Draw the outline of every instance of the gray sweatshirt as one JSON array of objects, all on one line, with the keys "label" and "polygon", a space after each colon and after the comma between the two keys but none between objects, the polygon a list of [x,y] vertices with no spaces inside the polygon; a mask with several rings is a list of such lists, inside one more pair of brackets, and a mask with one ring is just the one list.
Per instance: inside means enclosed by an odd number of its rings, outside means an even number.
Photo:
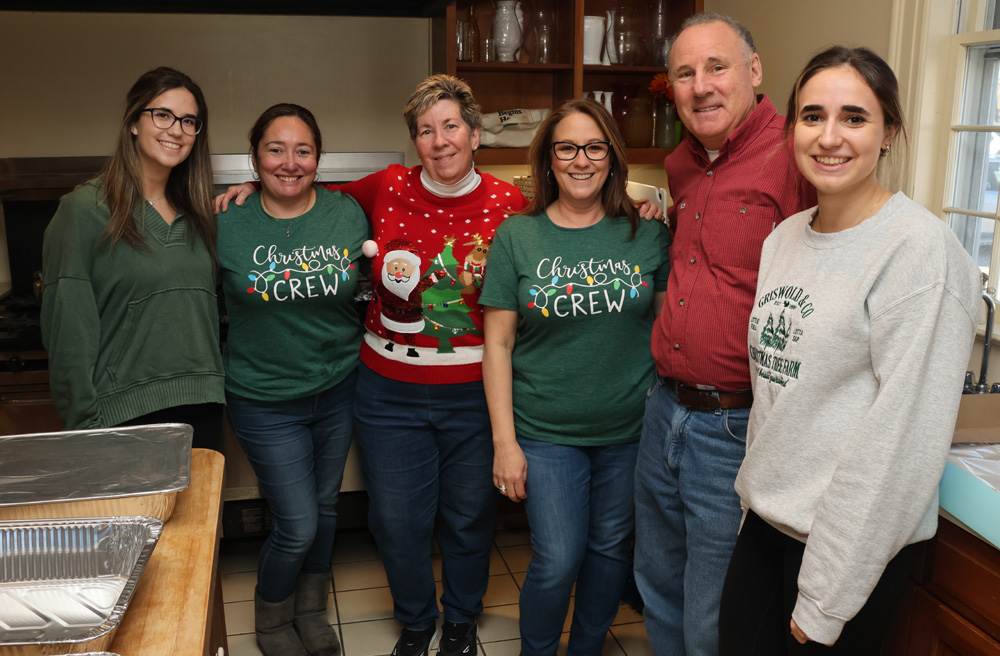
[{"label": "gray sweatshirt", "polygon": [[836,641],[845,623],[861,609],[890,559],[905,545],[932,537],[937,528],[937,489],[954,429],[964,372],[968,364],[980,307],[981,272],[945,223],[899,192],[874,215],[854,228],[832,234],[816,233],[809,227],[817,208],[798,213],[780,224],[765,242],[748,337],[754,401],[749,424],[746,456],[735,485],[743,503],[774,527],[806,544],[798,582],[799,594],[792,618],[811,639],[828,644]]}]

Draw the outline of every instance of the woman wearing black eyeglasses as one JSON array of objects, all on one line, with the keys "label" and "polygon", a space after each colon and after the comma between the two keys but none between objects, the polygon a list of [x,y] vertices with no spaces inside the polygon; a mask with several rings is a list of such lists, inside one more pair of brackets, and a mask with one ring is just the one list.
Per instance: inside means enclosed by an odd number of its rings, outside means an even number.
[{"label": "woman wearing black eyeglasses", "polygon": [[669,233],[660,222],[643,222],[626,194],[627,168],[622,140],[608,111],[590,100],[571,100],[549,116],[539,128],[528,153],[536,193],[524,216],[511,217],[497,228],[480,302],[485,308],[484,378],[495,447],[494,484],[508,499],[525,502],[534,553],[520,595],[521,655],[556,654],[574,583],[576,592],[568,654],[599,654],[631,568],[630,552],[633,527],[633,477],[646,391],[655,376],[650,351],[651,325],[666,293]]},{"label": "woman wearing black eyeglasses", "polygon": [[215,286],[215,233],[206,105],[201,90],[187,75],[163,66],[142,75],[130,89],[116,145],[101,174],[64,197],[45,234],[43,247],[44,291],[42,313],[43,340],[49,354],[52,398],[68,430],[179,421],[194,426],[194,447],[217,447],[220,433],[224,398],[224,376],[218,340],[219,323]]}]

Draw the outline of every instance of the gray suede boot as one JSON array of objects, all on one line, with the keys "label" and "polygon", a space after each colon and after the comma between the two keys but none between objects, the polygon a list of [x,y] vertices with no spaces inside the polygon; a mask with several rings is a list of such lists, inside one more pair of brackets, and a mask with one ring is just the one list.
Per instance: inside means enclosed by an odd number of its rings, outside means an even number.
[{"label": "gray suede boot", "polygon": [[295,599],[293,594],[280,603],[270,603],[263,600],[255,592],[255,629],[257,645],[264,656],[309,656],[293,626]]},{"label": "gray suede boot", "polygon": [[307,652],[312,656],[333,656],[339,652],[340,646],[336,629],[331,626],[326,615],[331,577],[330,572],[320,573],[312,573],[300,572],[295,589],[294,626]]}]

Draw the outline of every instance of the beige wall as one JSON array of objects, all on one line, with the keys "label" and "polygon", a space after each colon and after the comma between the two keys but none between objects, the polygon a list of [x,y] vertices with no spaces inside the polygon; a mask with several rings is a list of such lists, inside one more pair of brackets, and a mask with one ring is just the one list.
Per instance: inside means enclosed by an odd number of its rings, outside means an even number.
[{"label": "beige wall", "polygon": [[425,19],[386,18],[0,12],[0,157],[107,155],[114,140],[128,88],[141,73],[159,65],[170,65],[192,76],[204,90],[210,110],[212,152],[246,152],[248,130],[261,111],[276,102],[295,102],[313,110],[323,131],[325,151],[404,151],[409,165],[418,163],[400,113],[411,91],[430,71],[430,22]]},{"label": "beige wall", "polygon": [[814,0],[705,0],[705,9],[733,17],[746,26],[752,33],[762,62],[764,75],[760,91],[768,94],[782,115],[792,85],[798,73],[812,55],[829,45],[867,46],[883,57],[888,57],[892,2],[885,0],[844,0],[821,2]]}]

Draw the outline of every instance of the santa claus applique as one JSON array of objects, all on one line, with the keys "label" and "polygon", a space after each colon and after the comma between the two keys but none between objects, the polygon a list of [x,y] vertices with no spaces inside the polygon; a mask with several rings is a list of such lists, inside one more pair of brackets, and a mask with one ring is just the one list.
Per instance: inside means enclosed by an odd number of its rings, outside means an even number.
[{"label": "santa claus applique", "polygon": [[386,330],[387,343],[384,348],[391,353],[397,333],[401,335],[407,347],[407,357],[420,357],[415,348],[415,336],[425,328],[422,301],[422,295],[425,290],[437,283],[447,272],[437,270],[421,279],[421,259],[419,249],[404,239],[394,239],[387,244],[380,277],[374,286],[374,291],[380,300],[380,319]]}]

